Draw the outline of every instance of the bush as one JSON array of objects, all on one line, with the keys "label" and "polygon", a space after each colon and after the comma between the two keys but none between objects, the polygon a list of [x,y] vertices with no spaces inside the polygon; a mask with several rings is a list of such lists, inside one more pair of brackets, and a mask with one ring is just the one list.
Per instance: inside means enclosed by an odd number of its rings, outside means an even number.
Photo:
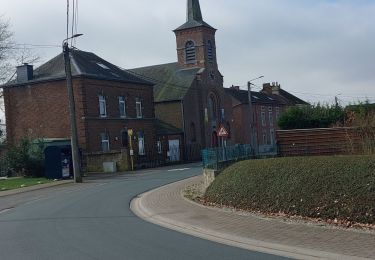
[{"label": "bush", "polygon": [[205,201],[246,210],[257,211],[265,213],[285,213],[289,215],[294,215],[331,220],[338,219],[339,221],[375,224],[375,156],[339,156],[337,157],[318,157],[284,158],[244,161],[227,168],[214,182],[208,189],[205,195]]},{"label": "bush", "polygon": [[322,128],[327,128],[337,124],[342,124],[345,119],[345,111],[342,107],[338,106],[322,106],[319,104],[314,106],[306,106],[298,107],[300,106],[291,107],[284,113],[279,117],[278,125],[282,130],[297,129]]},{"label": "bush", "polygon": [[10,148],[6,154],[3,160],[2,164],[4,169],[2,170],[9,176],[17,176],[36,177],[40,177],[44,176],[43,161],[43,149],[41,144],[33,144],[29,139],[23,139],[19,145]]}]

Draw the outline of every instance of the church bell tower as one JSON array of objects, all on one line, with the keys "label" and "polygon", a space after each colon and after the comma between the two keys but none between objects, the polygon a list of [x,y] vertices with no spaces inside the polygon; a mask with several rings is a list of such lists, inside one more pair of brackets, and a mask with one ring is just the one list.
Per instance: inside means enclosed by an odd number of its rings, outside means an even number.
[{"label": "church bell tower", "polygon": [[181,68],[205,68],[211,71],[217,71],[218,69],[216,54],[216,46],[215,37],[216,29],[212,27],[203,20],[199,0],[187,0],[187,22],[174,30],[176,37],[178,62]]}]

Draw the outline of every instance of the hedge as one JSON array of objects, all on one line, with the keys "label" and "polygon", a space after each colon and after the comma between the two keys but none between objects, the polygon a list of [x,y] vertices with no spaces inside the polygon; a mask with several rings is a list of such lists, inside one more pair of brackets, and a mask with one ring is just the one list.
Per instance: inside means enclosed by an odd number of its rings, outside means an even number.
[{"label": "hedge", "polygon": [[223,171],[208,189],[204,197],[205,202],[220,204],[240,209],[268,213],[281,213],[306,217],[319,218],[325,220],[333,220],[369,224],[375,224],[375,156],[334,156],[332,157],[312,157],[282,158],[258,160],[250,160],[237,163]]}]

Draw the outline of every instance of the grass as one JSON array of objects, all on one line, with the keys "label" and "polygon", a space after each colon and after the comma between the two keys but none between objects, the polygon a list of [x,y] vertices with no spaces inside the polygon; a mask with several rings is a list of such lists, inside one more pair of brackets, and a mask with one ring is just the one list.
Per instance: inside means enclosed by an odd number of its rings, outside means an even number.
[{"label": "grass", "polygon": [[331,156],[329,157],[316,157],[282,158],[244,161],[235,164],[223,171],[209,188],[204,196],[206,202],[218,204],[245,210],[256,211],[264,213],[280,213],[289,215],[340,221],[369,224],[375,224],[375,156]]},{"label": "grass", "polygon": [[0,192],[3,191],[15,189],[43,184],[52,182],[52,180],[49,180],[45,178],[8,178],[10,179],[0,180]]}]

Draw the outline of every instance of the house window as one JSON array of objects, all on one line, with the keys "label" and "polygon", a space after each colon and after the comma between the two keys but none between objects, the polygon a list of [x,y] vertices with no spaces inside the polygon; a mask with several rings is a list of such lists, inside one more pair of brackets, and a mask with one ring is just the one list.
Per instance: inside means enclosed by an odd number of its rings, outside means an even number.
[{"label": "house window", "polygon": [[267,137],[266,133],[263,133],[263,145],[266,145],[267,143]]},{"label": "house window", "polygon": [[143,113],[142,108],[143,110],[142,104],[142,100],[139,98],[137,98],[136,101],[136,114],[137,118],[143,118]]},{"label": "house window", "polygon": [[159,154],[162,154],[162,144],[160,140],[158,140],[157,143],[157,150]]},{"label": "house window", "polygon": [[278,106],[276,109],[276,120],[278,120],[280,116],[280,109]]},{"label": "house window", "polygon": [[185,55],[186,63],[195,63],[196,59],[196,54],[195,45],[193,41],[188,41],[185,46]]},{"label": "house window", "polygon": [[99,108],[100,116],[103,117],[107,117],[106,103],[106,99],[104,95],[99,95]]},{"label": "house window", "polygon": [[108,133],[101,133],[101,143],[102,151],[105,152],[109,152],[110,150],[109,136]]},{"label": "house window", "polygon": [[273,111],[269,112],[269,125],[272,126],[273,126],[273,112],[271,112]]},{"label": "house window", "polygon": [[208,41],[207,44],[207,57],[209,62],[212,63],[213,61],[213,47],[211,41]]},{"label": "house window", "polygon": [[274,129],[271,129],[270,131],[270,135],[271,145],[274,145],[275,143],[275,134]]},{"label": "house window", "polygon": [[265,112],[261,112],[261,116],[262,126],[266,126],[266,116]]},{"label": "house window", "polygon": [[145,147],[144,136],[143,132],[138,132],[138,151],[139,155],[145,155]]},{"label": "house window", "polygon": [[120,98],[119,96],[119,113],[121,118],[125,118],[126,116],[126,106],[125,97],[121,96]]},{"label": "house window", "polygon": [[127,148],[129,144],[129,139],[128,132],[127,130],[123,130],[122,132],[121,130],[121,144],[123,148]]}]

